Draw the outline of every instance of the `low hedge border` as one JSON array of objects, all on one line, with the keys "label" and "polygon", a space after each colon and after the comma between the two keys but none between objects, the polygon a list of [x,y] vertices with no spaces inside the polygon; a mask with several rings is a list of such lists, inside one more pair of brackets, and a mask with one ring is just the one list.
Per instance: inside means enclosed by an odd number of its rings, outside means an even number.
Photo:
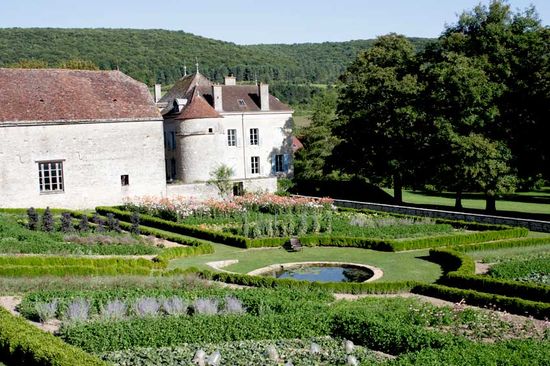
[{"label": "low hedge border", "polygon": [[[388,251],[396,251],[427,248],[441,246],[469,244],[502,239],[522,237],[528,235],[528,230],[524,228],[511,228],[493,225],[485,228],[487,231],[458,235],[449,235],[403,240],[389,240],[335,236],[308,236],[300,237],[300,241],[309,246],[320,245],[356,247]],[[226,244],[242,248],[277,247],[284,245],[288,240],[287,238],[269,238],[251,239],[230,234],[201,229],[191,225],[182,224],[157,218],[149,215],[140,214],[140,222],[147,226],[180,234],[193,236],[198,238]],[[129,222],[132,213],[111,207],[97,207],[96,211],[102,214],[111,213],[121,220]],[[500,228],[489,232],[489,228]]]},{"label": "low hedge border", "polygon": [[527,300],[516,297],[510,297],[464,289],[455,288],[436,284],[421,284],[411,289],[414,293],[443,299],[455,302],[459,302],[463,300],[470,305],[480,306],[484,307],[495,308],[519,315],[529,315],[539,319],[550,319],[550,304],[548,303]]},{"label": "low hedge border", "polygon": [[105,276],[128,275],[151,275],[151,269],[144,267],[114,266],[97,267],[80,265],[81,266],[61,265],[46,265],[44,266],[0,266],[0,276],[11,277],[32,277],[48,275],[51,276]]},{"label": "low hedge border", "polygon": [[157,256],[152,260],[156,263],[162,268],[166,268],[170,260],[175,259],[214,253],[214,248],[212,244],[208,243],[203,243],[197,246],[181,247],[174,247],[165,249]]},{"label": "low hedge border", "polygon": [[467,255],[451,249],[432,249],[430,252],[430,259],[441,265],[444,271],[444,275],[438,281],[438,283],[448,286],[468,290],[473,290],[485,293],[514,297],[520,297],[527,300],[550,303],[550,286],[540,285],[517,281],[498,279],[486,276],[479,275],[475,275],[475,263],[473,259]]},{"label": "low hedge border", "polygon": [[[214,272],[206,270],[188,270],[183,273],[195,272],[204,279],[239,285],[256,287],[277,288],[302,289],[311,290],[320,289],[335,293],[364,294],[385,294],[405,292],[409,291],[414,287],[420,283],[416,281],[382,282],[359,283],[347,282],[327,282],[327,283],[303,281],[287,279],[279,279],[272,277],[256,276],[241,274],[222,272]],[[181,271],[175,270],[171,274],[181,274]]]},{"label": "low hedge border", "polygon": [[108,364],[76,347],[67,344],[60,339],[35,327],[22,318],[14,316],[4,309],[0,307],[0,361],[15,365],[58,366],[71,366],[75,365],[84,366],[107,366]]},{"label": "low hedge border", "polygon": [[532,246],[543,245],[550,244],[550,237],[536,238],[524,238],[517,238],[505,240],[494,241],[486,243],[463,245],[458,246],[454,246],[452,249],[461,252],[466,252],[479,251],[499,249]]}]

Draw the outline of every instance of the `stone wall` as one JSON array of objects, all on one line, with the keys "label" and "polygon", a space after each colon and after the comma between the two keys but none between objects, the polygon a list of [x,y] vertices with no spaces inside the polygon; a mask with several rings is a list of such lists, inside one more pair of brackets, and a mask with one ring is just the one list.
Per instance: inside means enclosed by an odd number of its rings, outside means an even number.
[{"label": "stone wall", "polygon": [[[204,183],[197,183],[181,184],[173,183],[167,185],[166,193],[168,198],[173,197],[181,196],[199,200],[210,199],[218,199],[219,195],[218,190],[215,186]],[[234,183],[242,182],[244,190],[247,192],[275,192],[277,188],[277,178],[271,177],[269,178],[264,178],[244,180],[233,180]]]},{"label": "stone wall", "polygon": [[483,223],[516,226],[522,226],[527,228],[532,231],[546,232],[550,232],[550,222],[546,221],[532,220],[480,214],[476,214],[459,212],[419,208],[403,206],[391,205],[374,203],[343,200],[335,200],[335,205],[342,207],[346,207],[358,209],[365,209],[418,216],[424,216],[436,218],[443,218],[455,220],[472,221]]},{"label": "stone wall", "polygon": [[[92,208],[101,205],[120,205],[125,197],[149,195],[154,196],[164,196],[166,192],[164,161],[163,130],[162,120],[156,121],[135,121],[80,123],[63,122],[55,124],[38,123],[34,125],[16,126],[0,126],[0,207],[50,207],[75,209]],[[39,179],[39,165],[40,161],[63,161],[64,190],[60,192],[40,192]],[[128,175],[129,185],[123,186],[121,182],[121,175]]]}]

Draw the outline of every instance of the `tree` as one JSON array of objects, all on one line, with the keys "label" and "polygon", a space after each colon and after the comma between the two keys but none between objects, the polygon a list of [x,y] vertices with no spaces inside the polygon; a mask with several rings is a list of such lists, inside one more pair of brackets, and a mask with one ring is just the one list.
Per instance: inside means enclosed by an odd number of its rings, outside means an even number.
[{"label": "tree", "polygon": [[485,193],[486,199],[486,212],[496,212],[496,196],[500,194],[514,192],[516,180],[509,165],[511,157],[510,151],[503,142],[492,141],[479,134],[460,135],[454,134],[449,138],[450,151],[445,156],[446,162],[440,165],[439,176],[444,178],[448,187],[454,189],[457,193],[455,207],[462,208],[461,201],[461,195],[463,191],[481,191]]},{"label": "tree", "polygon": [[491,82],[483,69],[484,61],[476,58],[471,58],[454,52],[439,54],[439,61],[428,58],[421,67],[422,79],[426,86],[424,90],[425,118],[434,122],[436,129],[431,141],[432,160],[430,164],[434,169],[433,179],[432,183],[440,190],[451,190],[456,192],[455,208],[462,209],[461,199],[463,192],[476,186],[475,175],[468,174],[470,167],[478,162],[468,161],[473,134],[482,134],[491,128],[499,112],[494,100],[500,95],[502,88],[500,84]]},{"label": "tree", "polygon": [[486,137],[505,142],[512,151],[514,165],[523,181],[531,181],[540,174],[550,178],[550,149],[545,139],[550,133],[550,125],[546,122],[550,111],[550,29],[542,26],[534,8],[514,13],[507,2],[500,0],[494,0],[487,6],[480,5],[462,14],[457,23],[447,28],[438,42],[439,53],[454,52],[469,57],[485,60],[484,70],[490,81],[502,86],[502,92],[495,101],[500,112],[492,126],[484,131]]},{"label": "tree", "polygon": [[48,68],[48,62],[43,60],[35,59],[23,59],[8,65],[9,68],[14,68],[33,69],[39,69]]},{"label": "tree", "polygon": [[414,175],[422,161],[421,157],[426,143],[425,138],[430,129],[421,123],[422,119],[417,105],[422,86],[418,81],[415,68],[415,51],[411,43],[403,36],[392,34],[378,38],[371,49],[361,54],[357,58],[348,68],[341,79],[343,85],[339,96],[338,111],[343,123],[335,129],[335,135],[343,141],[334,149],[332,160],[345,172],[362,175],[373,181],[384,181],[388,176],[393,178],[394,198],[397,203],[402,203],[402,188],[406,181],[414,181]]},{"label": "tree", "polygon": [[233,187],[231,179],[234,174],[234,169],[223,164],[217,168],[213,170],[210,174],[211,178],[207,183],[214,186],[218,189],[220,197],[224,199],[228,197]]},{"label": "tree", "polygon": [[99,70],[99,67],[93,62],[88,60],[76,59],[72,59],[70,60],[64,61],[59,64],[59,67],[63,69],[89,70]]},{"label": "tree", "polygon": [[296,152],[294,162],[295,178],[299,180],[317,180],[321,179],[326,175],[328,168],[326,163],[334,148],[338,144],[339,140],[334,134],[333,130],[337,123],[336,115],[337,97],[337,92],[333,89],[329,89],[313,98],[312,106],[313,112],[311,124],[302,130],[300,138],[304,147]]}]

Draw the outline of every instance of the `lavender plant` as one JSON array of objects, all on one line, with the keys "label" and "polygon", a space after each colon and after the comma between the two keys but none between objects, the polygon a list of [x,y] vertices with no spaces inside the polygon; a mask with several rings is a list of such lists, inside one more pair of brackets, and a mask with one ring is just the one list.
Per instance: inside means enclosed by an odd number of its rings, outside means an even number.
[{"label": "lavender plant", "polygon": [[246,310],[240,300],[232,296],[229,296],[225,298],[225,302],[224,306],[223,313],[230,314],[241,314],[246,312]]},{"label": "lavender plant", "polygon": [[218,301],[215,299],[196,299],[193,304],[193,308],[195,313],[198,314],[210,315],[214,315],[218,314]]},{"label": "lavender plant", "polygon": [[58,301],[59,300],[55,299],[49,302],[40,302],[35,304],[35,309],[38,315],[39,319],[43,323],[55,318],[56,316],[57,311],[58,307]]},{"label": "lavender plant", "polygon": [[126,316],[127,312],[127,306],[122,300],[116,299],[106,303],[102,309],[101,314],[104,319],[111,320],[121,320]]},{"label": "lavender plant", "polygon": [[78,230],[81,232],[88,232],[89,230],[89,223],[88,218],[86,214],[83,214],[80,221],[78,226]]},{"label": "lavender plant", "polygon": [[134,304],[134,311],[136,315],[142,317],[151,316],[155,316],[159,314],[160,305],[157,299],[149,297],[142,297],[137,300]]},{"label": "lavender plant", "polygon": [[65,313],[65,320],[72,322],[83,322],[88,320],[90,311],[90,303],[87,299],[79,298],[73,301],[69,304]]},{"label": "lavender plant", "polygon": [[162,300],[162,310],[168,315],[179,315],[186,314],[188,306],[186,302],[184,302],[180,297],[175,296]]}]

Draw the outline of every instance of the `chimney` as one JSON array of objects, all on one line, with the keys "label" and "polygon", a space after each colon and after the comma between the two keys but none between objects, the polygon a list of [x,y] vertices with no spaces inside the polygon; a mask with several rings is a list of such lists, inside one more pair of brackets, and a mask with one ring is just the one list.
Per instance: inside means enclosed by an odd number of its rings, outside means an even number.
[{"label": "chimney", "polygon": [[155,84],[154,89],[154,99],[155,103],[158,103],[161,98],[161,84]]},{"label": "chimney", "polygon": [[215,110],[219,112],[223,111],[222,94],[222,86],[220,85],[213,85],[212,88],[212,92],[214,107]]},{"label": "chimney", "polygon": [[228,75],[230,76],[225,76],[225,85],[229,86],[233,86],[236,85],[236,77],[232,75]]},{"label": "chimney", "polygon": [[270,107],[269,106],[269,85],[267,84],[260,83],[258,86],[258,93],[260,100],[260,109],[263,111],[269,111]]}]

